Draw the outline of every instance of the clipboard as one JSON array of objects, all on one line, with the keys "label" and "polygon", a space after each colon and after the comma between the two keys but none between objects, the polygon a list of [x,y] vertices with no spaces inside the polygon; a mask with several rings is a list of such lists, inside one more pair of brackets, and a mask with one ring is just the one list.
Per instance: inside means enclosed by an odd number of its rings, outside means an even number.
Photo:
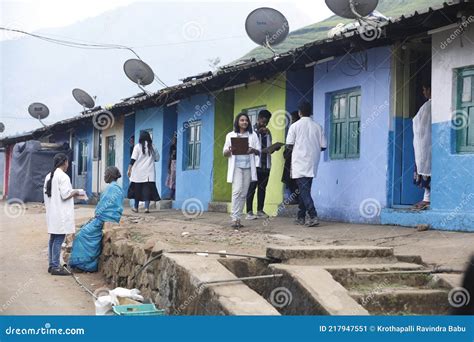
[{"label": "clipboard", "polygon": [[233,137],[232,139],[231,137],[232,154],[235,155],[248,155],[249,143],[248,137]]}]

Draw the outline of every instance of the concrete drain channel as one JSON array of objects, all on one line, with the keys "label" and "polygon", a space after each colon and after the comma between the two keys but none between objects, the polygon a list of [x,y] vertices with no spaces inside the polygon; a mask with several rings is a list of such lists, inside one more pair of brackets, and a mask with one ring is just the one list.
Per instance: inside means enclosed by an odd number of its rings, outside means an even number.
[{"label": "concrete drain channel", "polygon": [[218,261],[239,278],[256,275],[283,274],[282,277],[243,281],[246,285],[260,295],[282,315],[329,315],[333,314],[344,315],[441,315],[449,313],[450,307],[448,297],[452,284],[445,280],[442,274],[434,274],[420,263],[405,262],[408,261],[422,262],[419,257],[396,257],[391,248],[347,247],[320,248],[316,247],[297,247],[293,248],[269,248],[266,255],[280,262],[271,263],[260,260],[226,258]]},{"label": "concrete drain channel", "polygon": [[[449,292],[460,285],[461,274],[447,274],[431,272],[419,257],[395,255],[392,248],[365,246],[317,246],[267,247],[266,257],[251,257],[212,255],[166,251],[159,241],[147,248],[131,242],[118,233],[109,235],[105,242],[100,270],[111,285],[140,289],[144,297],[148,298],[170,315],[439,315],[449,313]],[[258,279],[238,279],[246,277],[261,277]],[[279,275],[271,277],[260,276]]]}]

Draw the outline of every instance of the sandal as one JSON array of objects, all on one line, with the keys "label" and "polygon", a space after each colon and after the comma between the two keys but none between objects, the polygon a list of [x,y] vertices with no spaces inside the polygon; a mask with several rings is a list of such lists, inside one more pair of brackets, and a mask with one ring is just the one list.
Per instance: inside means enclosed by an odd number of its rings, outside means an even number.
[{"label": "sandal", "polygon": [[430,202],[421,201],[417,203],[409,210],[415,211],[419,211],[424,210],[430,207]]}]

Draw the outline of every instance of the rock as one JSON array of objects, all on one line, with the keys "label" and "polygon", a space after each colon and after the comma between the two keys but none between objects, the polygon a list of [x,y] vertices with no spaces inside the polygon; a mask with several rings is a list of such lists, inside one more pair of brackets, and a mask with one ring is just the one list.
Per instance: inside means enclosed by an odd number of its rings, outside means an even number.
[{"label": "rock", "polygon": [[426,231],[430,229],[430,225],[426,224],[419,224],[418,226],[417,224],[417,228],[416,226],[418,232]]}]

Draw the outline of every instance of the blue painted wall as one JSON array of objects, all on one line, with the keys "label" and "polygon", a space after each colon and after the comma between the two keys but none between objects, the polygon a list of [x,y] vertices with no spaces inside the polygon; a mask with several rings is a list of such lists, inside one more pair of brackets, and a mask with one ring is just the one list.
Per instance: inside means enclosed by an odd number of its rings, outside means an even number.
[{"label": "blue painted wall", "polygon": [[[177,164],[176,199],[173,204],[174,208],[181,209],[185,200],[189,199],[201,206],[203,210],[207,210],[208,205],[212,198],[213,186],[213,176],[214,122],[215,100],[207,95],[197,95],[181,101],[177,107],[177,130],[178,134],[177,145]],[[201,143],[201,155],[200,168],[195,170],[186,170],[184,166],[183,153],[185,151],[186,137],[185,123],[190,121],[199,120],[202,122]]]},{"label": "blue painted wall", "polygon": [[162,132],[163,130],[163,107],[153,107],[144,110],[140,110],[136,111],[135,116],[135,144],[138,143],[139,136],[141,130],[152,130],[153,138],[153,143],[157,149],[160,153],[160,160],[155,163],[156,177],[156,184],[160,197],[162,194],[162,166],[161,168],[162,160],[163,138]]},{"label": "blue painted wall", "polygon": [[130,182],[127,174],[128,166],[129,165],[134,144],[135,126],[135,114],[125,116],[124,123],[124,132],[123,155],[123,173],[122,177],[123,181],[122,185],[124,193],[126,196]]},{"label": "blue painted wall", "polygon": [[455,152],[455,132],[452,128],[451,122],[440,122],[432,125],[432,138],[433,142],[432,153],[432,176],[431,209],[421,212],[415,212],[387,209],[382,212],[382,223],[406,226],[415,226],[419,224],[427,224],[436,229],[447,230],[474,231],[474,178],[472,174],[474,167],[474,154],[460,154]]},{"label": "blue painted wall", "polygon": [[[165,185],[167,174],[167,169],[169,157],[169,145],[173,134],[176,129],[177,119],[176,110],[176,106],[167,107],[155,107],[137,111],[135,114],[135,125],[134,129],[135,139],[135,144],[138,142],[140,131],[151,129],[153,134],[153,143],[159,152],[160,154],[160,160],[155,163],[156,177],[156,184],[161,198],[165,199],[169,197],[169,190]],[[130,158],[127,159],[126,166],[130,162]],[[125,124],[125,130],[128,130],[126,122]]]},{"label": "blue painted wall", "polygon": [[292,71],[288,71],[286,74],[286,110],[290,113],[298,109],[298,105],[300,101],[304,99],[312,104],[313,102],[313,92],[314,72],[312,68],[307,68],[302,70]]},{"label": "blue painted wall", "polygon": [[[387,199],[387,183],[390,99],[391,57],[391,47],[386,47],[371,49],[367,51],[367,69],[358,71],[354,70],[354,62],[349,55],[315,66],[314,72],[314,119],[324,127],[326,136],[330,143],[330,131],[329,110],[331,93],[360,86],[361,95],[360,157],[356,159],[334,160],[330,159],[328,150],[322,154],[318,175],[313,184],[312,194],[320,217],[324,219],[351,222],[361,222],[380,223],[380,208],[386,207]],[[356,55],[356,59],[361,60],[361,55]]]},{"label": "blue painted wall", "polygon": [[88,196],[90,199],[92,196],[92,169],[93,147],[93,126],[89,123],[91,122],[87,122],[75,127],[75,137],[74,156],[74,160],[76,167],[76,177],[77,175],[78,158],[79,150],[79,142],[85,140],[88,144],[87,171],[86,178],[86,185],[85,189]]}]

